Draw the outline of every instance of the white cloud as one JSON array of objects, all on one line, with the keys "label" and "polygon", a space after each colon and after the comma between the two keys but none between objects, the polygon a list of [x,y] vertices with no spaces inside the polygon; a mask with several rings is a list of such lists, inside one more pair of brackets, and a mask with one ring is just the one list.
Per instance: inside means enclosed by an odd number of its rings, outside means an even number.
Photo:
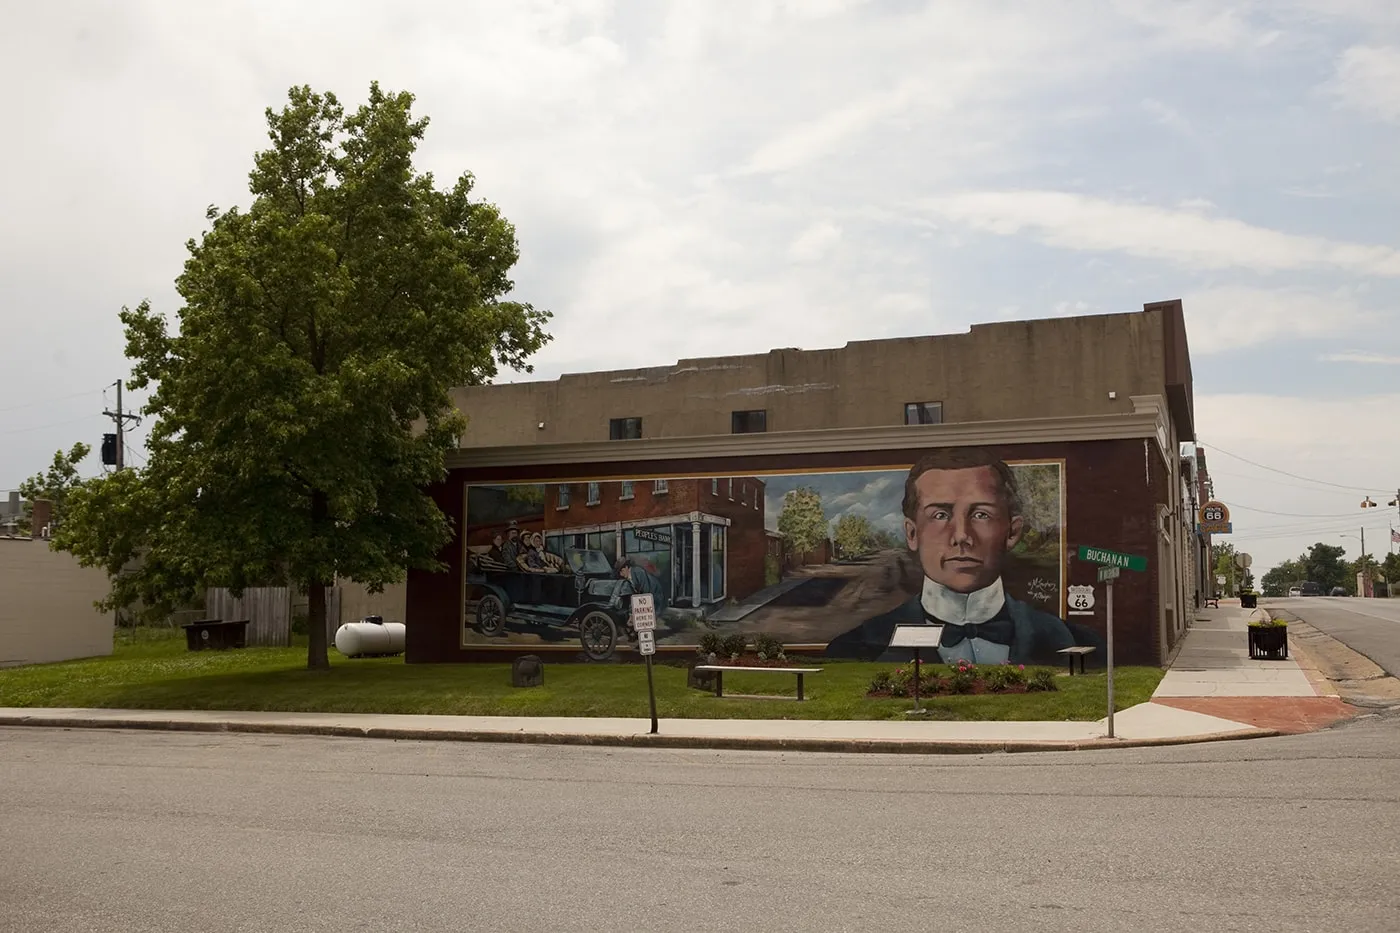
[{"label": "white cloud", "polygon": [[794,240],[788,250],[788,257],[797,262],[811,262],[821,258],[841,240],[842,230],[840,226],[830,221],[819,221],[806,228]]},{"label": "white cloud", "polygon": [[1400,365],[1400,356],[1381,354],[1363,351],[1346,351],[1348,352],[1326,354],[1319,357],[1320,361],[1327,362],[1347,362],[1364,364],[1387,365]]},{"label": "white cloud", "polygon": [[1242,268],[1265,272],[1318,269],[1347,271],[1378,276],[1400,276],[1400,251],[1388,246],[1343,242],[1282,232],[1223,217],[1208,216],[1195,209],[1173,209],[1059,191],[1025,190],[970,192],[928,199],[922,203],[928,210],[981,231],[1006,236],[1024,234],[1049,246],[1075,250],[1122,253],[1199,269]]},{"label": "white cloud", "polygon": [[1335,75],[1327,87],[1342,106],[1384,121],[1400,121],[1400,47],[1355,46],[1346,50],[1338,60]]},{"label": "white cloud", "polygon": [[1198,356],[1275,341],[1329,338],[1357,331],[1385,318],[1383,314],[1361,307],[1347,289],[1326,293],[1298,289],[1269,289],[1241,286],[1223,286],[1185,293],[1182,297],[1192,354]]}]

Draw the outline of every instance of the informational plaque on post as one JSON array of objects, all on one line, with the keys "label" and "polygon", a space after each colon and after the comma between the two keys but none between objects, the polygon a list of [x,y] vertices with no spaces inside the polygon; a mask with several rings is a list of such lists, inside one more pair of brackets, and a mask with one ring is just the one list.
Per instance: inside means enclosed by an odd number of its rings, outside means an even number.
[{"label": "informational plaque on post", "polygon": [[889,644],[890,648],[937,648],[940,642],[943,626],[925,624],[923,625],[896,625]]}]

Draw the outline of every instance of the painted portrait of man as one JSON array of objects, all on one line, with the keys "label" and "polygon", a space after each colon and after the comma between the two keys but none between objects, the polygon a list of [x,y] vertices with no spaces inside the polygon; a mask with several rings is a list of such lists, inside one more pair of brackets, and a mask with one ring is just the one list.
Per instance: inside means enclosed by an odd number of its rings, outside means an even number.
[{"label": "painted portrait of man", "polygon": [[868,660],[903,660],[911,651],[887,648],[896,625],[921,624],[943,625],[938,654],[944,663],[966,660],[978,664],[1053,664],[1058,650],[1078,644],[1097,644],[1097,635],[1079,625],[1073,630],[1064,620],[1011,596],[1004,588],[1003,572],[1008,556],[1023,536],[1026,523],[1014,473],[1006,463],[985,451],[952,449],[933,452],[920,459],[907,474],[902,505],[904,542],[923,570],[921,592],[893,610],[869,619],[832,640],[826,650],[827,656]]}]

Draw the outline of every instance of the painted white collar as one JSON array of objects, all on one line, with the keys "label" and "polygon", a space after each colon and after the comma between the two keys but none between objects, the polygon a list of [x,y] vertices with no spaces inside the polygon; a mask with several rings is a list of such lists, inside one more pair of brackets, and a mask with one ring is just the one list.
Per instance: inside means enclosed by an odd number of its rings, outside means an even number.
[{"label": "painted white collar", "polygon": [[925,611],[939,621],[954,624],[980,624],[993,618],[1001,609],[1005,601],[1004,589],[1000,577],[987,587],[969,594],[957,593],[926,577],[924,581],[921,602]]}]

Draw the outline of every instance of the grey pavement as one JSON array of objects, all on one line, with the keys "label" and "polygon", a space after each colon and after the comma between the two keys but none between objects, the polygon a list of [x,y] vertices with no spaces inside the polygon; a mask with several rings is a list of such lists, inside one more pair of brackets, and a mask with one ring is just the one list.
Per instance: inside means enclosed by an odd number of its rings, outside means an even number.
[{"label": "grey pavement", "polygon": [[1370,659],[1392,676],[1400,676],[1400,599],[1367,599],[1348,597],[1308,597],[1264,600],[1262,604],[1267,608],[1284,610]]},{"label": "grey pavement", "polygon": [[0,728],[0,927],[8,933],[374,931],[802,931],[896,929],[1091,931],[1344,931],[1388,933],[1400,926],[1400,720],[1384,715],[1320,733],[1235,743],[1020,756],[860,756],[395,742],[335,738]]},{"label": "grey pavement", "polygon": [[1295,657],[1284,660],[1255,660],[1248,657],[1247,627],[1250,620],[1267,617],[1263,609],[1248,610],[1227,602],[1217,609],[1199,609],[1171,666],[1154,692],[1154,698],[1185,697],[1312,697],[1319,694]]}]

